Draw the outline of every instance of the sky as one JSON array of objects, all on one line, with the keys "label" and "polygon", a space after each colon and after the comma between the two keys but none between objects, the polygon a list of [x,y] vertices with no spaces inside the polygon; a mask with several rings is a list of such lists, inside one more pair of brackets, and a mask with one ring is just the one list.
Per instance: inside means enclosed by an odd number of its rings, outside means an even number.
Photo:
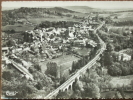
[{"label": "sky", "polygon": [[60,7],[65,6],[88,6],[93,8],[97,8],[106,9],[104,8],[109,9],[115,9],[113,8],[117,9],[124,8],[122,9],[129,8],[133,8],[133,1],[2,1],[2,8],[6,7],[11,8],[27,7],[48,7],[55,6],[53,7],[58,6]]}]

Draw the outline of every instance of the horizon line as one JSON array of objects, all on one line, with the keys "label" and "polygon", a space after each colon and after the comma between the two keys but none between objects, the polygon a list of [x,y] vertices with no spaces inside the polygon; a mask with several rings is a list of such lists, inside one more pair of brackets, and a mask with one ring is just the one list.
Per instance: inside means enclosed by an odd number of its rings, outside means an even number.
[{"label": "horizon line", "polygon": [[[13,7],[1,7],[4,8],[12,8],[10,9],[15,8],[23,8],[21,7],[26,8],[48,8],[61,7],[62,8],[67,7],[87,7],[97,9],[129,9],[133,9],[133,8],[130,7],[128,8],[119,7],[119,8],[118,7],[114,8],[110,8],[104,7],[106,8],[99,8],[101,7],[97,8],[99,7],[94,7],[86,6],[80,5],[82,6],[41,6],[31,7],[25,6],[15,7],[11,6]],[[68,8],[66,8],[66,9],[67,9]]]},{"label": "horizon line", "polygon": [[56,7],[54,6],[60,7],[75,6],[85,6],[93,8],[108,9],[129,9],[133,8],[133,1],[2,1],[2,8],[5,7],[11,8],[12,6],[12,8],[27,7],[42,7],[40,8],[44,7],[42,8],[47,7],[54,7],[52,6]]}]

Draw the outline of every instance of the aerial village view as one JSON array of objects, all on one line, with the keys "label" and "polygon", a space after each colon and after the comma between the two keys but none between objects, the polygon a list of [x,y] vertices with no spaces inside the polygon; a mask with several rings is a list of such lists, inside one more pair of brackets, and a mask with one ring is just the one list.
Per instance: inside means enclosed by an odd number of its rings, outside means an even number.
[{"label": "aerial village view", "polygon": [[[133,98],[133,17],[133,6],[129,8],[115,9],[100,9],[93,7],[85,5],[77,6],[56,6],[56,2],[54,7],[47,7],[43,6],[39,7],[32,7],[20,6],[27,3],[18,2],[20,7],[13,8],[13,4],[11,7],[3,6],[8,4],[8,2],[3,2],[2,9],[2,33],[1,31],[2,39],[2,48],[1,80],[2,88],[1,98],[28,99],[57,99],[62,98],[66,99],[91,98]],[[131,2],[123,2],[123,4],[133,4],[131,0]],[[95,1],[96,5],[100,2]],[[14,2],[10,2],[11,5]],[[49,2],[50,5],[53,2]],[[72,2],[70,0],[69,4]],[[113,1],[112,5],[115,3]]]}]

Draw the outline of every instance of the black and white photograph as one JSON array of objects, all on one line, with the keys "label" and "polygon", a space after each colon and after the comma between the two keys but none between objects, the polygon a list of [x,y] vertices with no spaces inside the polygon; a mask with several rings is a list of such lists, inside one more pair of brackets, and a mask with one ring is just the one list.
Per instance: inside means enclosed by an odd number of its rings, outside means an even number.
[{"label": "black and white photograph", "polygon": [[133,98],[133,1],[2,1],[1,4],[1,52],[2,50],[1,59],[1,99],[87,99],[85,98],[92,99],[94,98],[99,99],[119,99],[121,98],[126,99]]}]

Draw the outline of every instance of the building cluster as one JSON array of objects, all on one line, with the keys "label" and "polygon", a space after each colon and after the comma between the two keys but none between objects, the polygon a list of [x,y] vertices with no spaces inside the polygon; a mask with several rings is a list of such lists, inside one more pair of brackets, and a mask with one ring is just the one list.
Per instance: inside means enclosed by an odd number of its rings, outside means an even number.
[{"label": "building cluster", "polygon": [[23,34],[23,44],[17,44],[16,42],[16,45],[12,47],[9,47],[8,50],[9,51],[7,55],[10,56],[15,55],[12,57],[19,55],[17,54],[22,55],[19,57],[24,57],[22,56],[28,53],[32,54],[34,57],[43,56],[43,60],[45,59],[49,59],[56,58],[60,56],[65,52],[63,51],[68,51],[70,47],[80,47],[78,48],[84,47],[87,45],[89,45],[91,47],[96,47],[97,45],[97,43],[93,40],[89,38],[87,38],[91,35],[89,34],[93,34],[93,30],[97,27],[98,23],[93,19],[89,16],[88,18],[84,19],[84,21],[83,21],[77,25],[76,24],[72,27],[64,28],[53,27],[45,28],[38,28],[33,30],[27,31],[26,30]]},{"label": "building cluster", "polygon": [[116,60],[121,61],[130,61],[131,59],[131,55],[128,54],[124,52],[118,51],[120,52],[113,52],[113,54]]}]

